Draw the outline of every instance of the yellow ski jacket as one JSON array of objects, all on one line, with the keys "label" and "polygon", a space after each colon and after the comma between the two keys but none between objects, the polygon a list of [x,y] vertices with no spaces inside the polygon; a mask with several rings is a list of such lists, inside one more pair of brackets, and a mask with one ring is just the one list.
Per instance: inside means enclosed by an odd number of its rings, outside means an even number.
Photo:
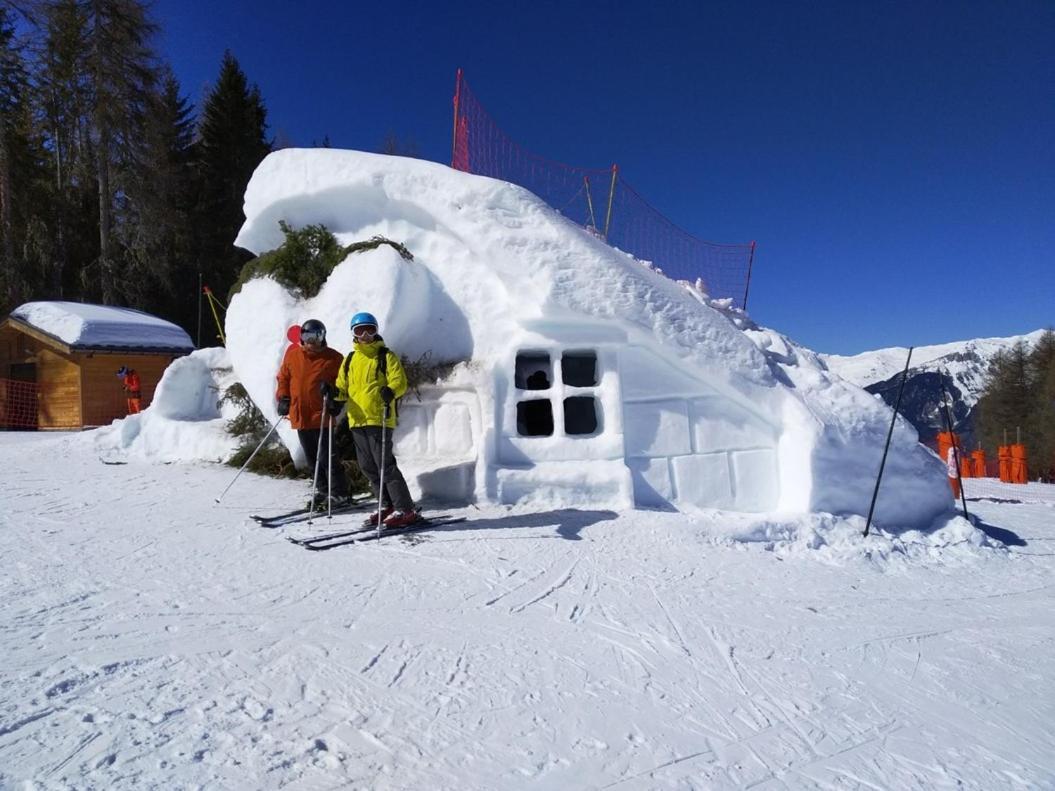
[{"label": "yellow ski jacket", "polygon": [[[346,400],[348,423],[351,428],[382,425],[384,406],[380,392],[381,387],[387,386],[393,390],[395,399],[402,397],[407,389],[407,378],[399,357],[394,353],[386,349],[384,366],[380,364],[381,350],[385,348],[383,340],[378,337],[369,344],[355,343],[353,350],[344,358],[336,382],[338,392],[337,400]],[[396,404],[393,400],[386,426],[394,429],[397,423]]]}]

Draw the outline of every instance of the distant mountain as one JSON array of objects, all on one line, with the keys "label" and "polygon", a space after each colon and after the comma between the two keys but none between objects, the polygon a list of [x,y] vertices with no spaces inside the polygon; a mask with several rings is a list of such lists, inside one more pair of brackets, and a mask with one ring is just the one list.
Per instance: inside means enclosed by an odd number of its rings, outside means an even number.
[{"label": "distant mountain", "polygon": [[[984,385],[990,361],[996,353],[1022,341],[1031,349],[1043,333],[1042,329],[1025,335],[1002,338],[977,339],[931,346],[918,347],[914,349],[900,409],[900,413],[916,427],[922,443],[932,444],[936,433],[945,429],[940,409],[943,378],[951,401],[954,430],[963,435],[969,448],[974,446],[974,411]],[[870,392],[878,394],[890,405],[894,405],[908,352],[908,348],[894,347],[848,356],[820,355],[831,371]]]}]

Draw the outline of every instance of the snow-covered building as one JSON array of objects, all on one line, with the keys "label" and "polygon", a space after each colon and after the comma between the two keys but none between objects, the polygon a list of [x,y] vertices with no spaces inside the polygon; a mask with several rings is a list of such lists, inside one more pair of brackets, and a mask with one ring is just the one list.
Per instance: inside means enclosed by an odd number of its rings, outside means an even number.
[{"label": "snow-covered building", "polygon": [[[330,344],[342,352],[352,348],[348,317],[361,309],[377,314],[387,346],[408,358],[460,362],[451,376],[404,399],[396,440],[400,463],[418,493],[444,498],[589,507],[719,508],[746,511],[866,512],[891,412],[867,393],[829,374],[815,354],[606,245],[518,186],[416,160],[344,151],[287,149],[270,155],[258,168],[246,190],[245,222],[236,244],[258,254],[282,244],[281,219],[296,227],[323,223],[345,244],[381,235],[404,244],[415,256],[408,262],[389,246],[351,255],[337,267],[316,298],[302,300],[269,278],[253,280],[232,300],[227,315],[228,348],[236,374],[265,413],[274,418],[274,380],[290,325],[315,317],[328,324]],[[899,421],[877,513],[890,524],[925,524],[951,505],[941,466],[916,440],[914,429]]]},{"label": "snow-covered building", "polygon": [[14,310],[0,325],[0,428],[76,429],[104,425],[126,414],[126,400],[121,381],[114,374],[122,365],[137,370],[141,380],[143,406],[148,406],[164,371],[173,360],[191,352],[194,346],[186,332],[172,323],[139,311],[125,308],[56,301],[25,303]]}]

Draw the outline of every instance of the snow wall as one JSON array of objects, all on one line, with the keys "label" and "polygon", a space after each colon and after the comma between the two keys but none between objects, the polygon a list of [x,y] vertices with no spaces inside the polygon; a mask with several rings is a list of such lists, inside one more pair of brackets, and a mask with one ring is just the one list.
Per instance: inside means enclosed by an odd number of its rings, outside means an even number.
[{"label": "snow wall", "polygon": [[[433,361],[461,361],[452,376],[404,399],[396,453],[416,495],[553,506],[719,508],[744,511],[866,513],[891,413],[878,399],[828,373],[816,354],[608,246],[520,187],[418,160],[328,149],[285,149],[264,159],[247,188],[240,246],[259,255],[282,244],[281,219],[295,227],[324,224],[345,244],[381,235],[406,245],[415,258],[406,262],[389,246],[351,255],[335,269],[317,297],[301,300],[268,277],[251,281],[231,300],[226,321],[228,348],[237,377],[270,420],[276,419],[274,388],[289,326],[315,317],[327,324],[329,344],[343,353],[351,349],[350,316],[363,309],[377,315],[388,347],[413,360],[427,353]],[[940,461],[917,443],[914,429],[899,420],[884,475],[876,518],[892,527],[925,527],[953,505]],[[286,423],[281,436],[297,458],[301,451]]]}]

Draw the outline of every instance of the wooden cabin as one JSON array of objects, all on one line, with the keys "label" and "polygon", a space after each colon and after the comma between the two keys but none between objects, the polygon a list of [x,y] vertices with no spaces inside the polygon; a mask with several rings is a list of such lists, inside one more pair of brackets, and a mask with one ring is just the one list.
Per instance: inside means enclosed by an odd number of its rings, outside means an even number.
[{"label": "wooden cabin", "polygon": [[122,381],[115,373],[122,365],[136,370],[141,379],[143,410],[149,405],[165,369],[174,360],[193,351],[193,343],[183,330],[154,316],[129,309],[61,302],[24,304],[0,323],[0,430],[75,430],[106,425],[127,415],[127,401]]}]

